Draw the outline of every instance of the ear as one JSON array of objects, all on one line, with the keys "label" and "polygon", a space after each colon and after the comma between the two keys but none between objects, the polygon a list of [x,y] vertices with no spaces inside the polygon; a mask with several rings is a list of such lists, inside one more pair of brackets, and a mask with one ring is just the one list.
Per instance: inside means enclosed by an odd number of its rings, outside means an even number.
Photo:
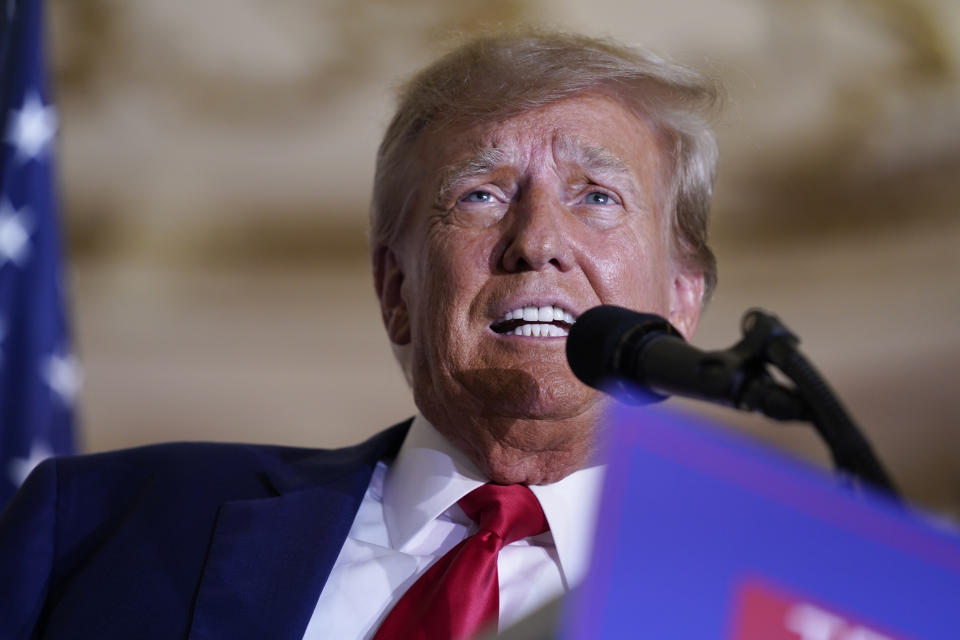
[{"label": "ear", "polygon": [[696,272],[680,271],[674,277],[671,294],[670,321],[687,340],[691,339],[696,330],[701,312],[704,292],[704,278],[702,272]]},{"label": "ear", "polygon": [[392,343],[399,345],[404,345],[410,342],[410,326],[408,310],[402,296],[402,287],[404,280],[404,275],[399,261],[393,250],[386,246],[380,244],[373,252],[373,265],[375,290],[380,304],[382,317],[388,336]]}]

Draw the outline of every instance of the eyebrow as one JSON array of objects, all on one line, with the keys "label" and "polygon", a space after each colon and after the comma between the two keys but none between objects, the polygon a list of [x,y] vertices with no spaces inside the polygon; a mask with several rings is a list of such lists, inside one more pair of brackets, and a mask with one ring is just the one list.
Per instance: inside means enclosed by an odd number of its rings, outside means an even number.
[{"label": "eyebrow", "polygon": [[435,206],[441,206],[449,197],[459,184],[473,177],[490,173],[505,163],[506,159],[506,154],[503,149],[492,146],[480,147],[478,146],[470,157],[462,161],[444,168],[441,173],[440,183],[434,201]]}]

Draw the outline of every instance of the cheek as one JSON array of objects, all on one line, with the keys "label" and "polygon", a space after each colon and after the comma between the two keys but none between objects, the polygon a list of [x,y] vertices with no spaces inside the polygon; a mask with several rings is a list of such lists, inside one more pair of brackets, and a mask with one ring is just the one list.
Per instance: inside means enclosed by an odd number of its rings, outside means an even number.
[{"label": "cheek", "polygon": [[423,267],[422,279],[430,290],[430,295],[442,308],[436,309],[449,321],[451,313],[467,299],[472,291],[476,271],[475,262],[468,246],[464,246],[462,243],[438,242],[427,247],[426,252],[421,256]]},{"label": "cheek", "polygon": [[592,274],[588,274],[602,303],[619,305],[643,311],[664,314],[669,310],[669,292],[670,280],[666,263],[667,258],[658,242],[631,234],[622,234],[608,239],[598,257],[593,263]]},{"label": "cheek", "polygon": [[437,234],[429,238],[414,256],[417,262],[417,281],[422,286],[409,290],[410,299],[418,317],[414,322],[421,327],[421,331],[427,330],[432,335],[422,335],[428,341],[441,346],[463,340],[471,318],[476,315],[472,306],[485,280],[486,260],[483,254],[484,239],[459,230],[458,232]]}]

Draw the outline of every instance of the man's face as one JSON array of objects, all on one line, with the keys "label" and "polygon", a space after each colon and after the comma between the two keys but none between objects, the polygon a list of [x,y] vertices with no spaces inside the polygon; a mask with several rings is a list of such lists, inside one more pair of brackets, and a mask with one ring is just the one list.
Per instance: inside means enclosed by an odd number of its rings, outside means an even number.
[{"label": "man's face", "polygon": [[[603,402],[599,393],[576,380],[565,359],[565,338],[571,322],[587,309],[600,304],[614,304],[667,317],[684,333],[692,334],[698,318],[703,278],[679,271],[673,262],[668,217],[663,209],[661,150],[649,125],[609,98],[588,95],[576,97],[497,123],[425,137],[418,142],[415,199],[398,243],[377,255],[377,275],[385,319],[391,339],[398,344],[410,343],[410,371],[417,405],[441,432],[473,458],[487,474],[505,481],[553,481],[573,470],[559,467],[582,465],[588,456]],[[539,455],[535,470],[513,473]]]}]

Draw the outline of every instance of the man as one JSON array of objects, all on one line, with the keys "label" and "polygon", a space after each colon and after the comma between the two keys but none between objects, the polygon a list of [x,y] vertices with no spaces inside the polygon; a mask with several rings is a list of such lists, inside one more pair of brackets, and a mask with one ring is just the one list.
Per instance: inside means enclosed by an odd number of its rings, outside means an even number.
[{"label": "man", "polygon": [[[595,447],[606,398],[576,380],[566,363],[564,337],[579,313],[605,302],[664,315],[687,337],[696,329],[702,302],[716,281],[713,257],[706,243],[706,223],[716,150],[703,116],[716,97],[711,85],[689,70],[612,43],[574,36],[528,32],[479,38],[452,52],[410,80],[380,148],[374,191],[371,241],[375,286],[386,329],[413,393],[420,415],[353,448],[336,451],[214,444],[168,445],[48,462],[38,468],[0,522],[0,634],[4,637],[374,637],[446,637],[472,634],[490,623],[505,627],[578,582],[585,568],[599,478]],[[488,507],[470,496],[507,491],[524,503],[517,518],[533,526],[483,529]],[[493,593],[482,596],[473,582],[480,570],[456,563],[458,554],[492,535],[503,539],[482,554],[493,577]],[[462,606],[483,609],[466,624],[450,612]],[[443,582],[455,575],[469,581],[446,591]]]}]

